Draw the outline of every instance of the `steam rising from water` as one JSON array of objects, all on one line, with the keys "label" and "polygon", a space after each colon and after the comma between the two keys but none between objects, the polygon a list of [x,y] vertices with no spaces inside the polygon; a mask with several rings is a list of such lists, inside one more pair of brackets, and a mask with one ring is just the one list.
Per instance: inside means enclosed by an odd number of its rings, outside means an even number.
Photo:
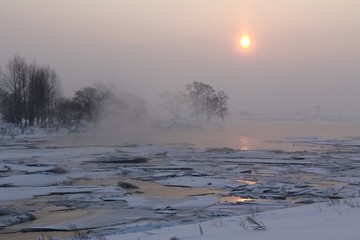
[{"label": "steam rising from water", "polygon": [[135,144],[189,144],[197,147],[220,148],[225,147],[243,150],[255,150],[259,149],[286,150],[292,151],[301,150],[307,150],[306,146],[298,146],[288,143],[279,143],[282,141],[294,137],[310,137],[339,139],[340,138],[352,136],[360,136],[360,123],[356,122],[322,122],[300,121],[296,122],[280,121],[229,121],[224,124],[220,123],[197,123],[190,126],[179,128],[166,128],[158,122],[149,120],[136,123],[123,122],[113,118],[106,120],[99,126],[84,134],[71,135],[58,141],[65,144],[76,145],[112,145]]}]

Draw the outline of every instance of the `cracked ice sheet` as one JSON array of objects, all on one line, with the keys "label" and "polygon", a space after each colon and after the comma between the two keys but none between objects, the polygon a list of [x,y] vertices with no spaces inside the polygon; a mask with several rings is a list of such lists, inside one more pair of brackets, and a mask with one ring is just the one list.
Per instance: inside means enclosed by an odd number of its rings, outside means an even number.
[{"label": "cracked ice sheet", "polygon": [[[254,173],[243,174],[235,168],[238,165],[244,164],[246,169],[250,169],[254,168],[259,172],[272,167],[272,175],[267,177],[263,186],[257,186],[260,193],[262,189],[275,187],[265,183],[268,182],[272,184],[273,180],[289,180],[289,184],[298,180],[294,179],[294,173],[298,173],[303,167],[300,163],[311,163],[311,166],[306,166],[306,170],[321,175],[321,174],[328,175],[327,171],[319,171],[319,169],[334,169],[334,167],[326,164],[328,160],[321,159],[311,153],[290,154],[282,152],[260,151],[243,152],[239,151],[233,151],[229,153],[223,153],[222,148],[218,151],[213,150],[209,152],[203,149],[180,148],[171,146],[169,149],[147,145],[123,148],[121,152],[117,152],[114,147],[87,147],[73,148],[35,149],[29,149],[29,156],[36,156],[36,151],[46,153],[41,157],[35,157],[32,159],[24,159],[31,161],[36,160],[40,163],[60,163],[70,167],[70,172],[67,176],[87,177],[93,179],[115,177],[116,173],[115,165],[108,165],[104,164],[87,166],[88,165],[75,165],[84,161],[90,161],[99,157],[105,157],[114,155],[145,156],[149,157],[155,154],[167,152],[169,168],[178,167],[188,167],[194,169],[194,174],[203,173],[210,175],[192,176],[186,175],[186,176],[171,178],[167,177],[168,174],[159,175],[157,176],[166,178],[157,181],[163,184],[176,185],[186,185],[199,187],[218,188],[233,184],[238,185],[235,181],[239,176],[243,176],[245,180]],[[182,198],[177,201],[162,202],[155,198],[145,196],[127,198],[130,207],[135,207],[140,209],[145,206],[150,208],[146,210],[152,211],[156,208],[164,209],[166,205],[179,208],[191,206],[201,206],[202,201],[204,203],[203,207],[215,200],[213,196]],[[105,189],[101,186],[102,191],[98,190],[93,198],[99,197],[98,193],[103,193],[104,199],[109,200],[116,197],[120,198],[118,194],[113,194],[117,189]],[[141,177],[145,171],[150,170],[149,175],[154,173],[152,168],[145,165],[137,168],[140,172],[131,172],[132,177]],[[332,162],[343,157],[336,153],[331,155]],[[34,187],[33,191],[38,195],[42,188]],[[322,160],[325,164],[317,169],[318,160]],[[298,192],[302,189],[293,189],[290,184],[288,191]],[[75,191],[80,191],[81,187],[73,187]],[[75,195],[81,199],[88,200],[83,196]],[[299,166],[294,167],[291,163],[299,163]],[[83,220],[92,221],[92,216]],[[288,172],[288,177],[284,178],[284,173]],[[6,188],[2,188],[1,193],[8,190]],[[125,166],[129,171],[133,168]],[[64,163],[63,158],[69,158]],[[233,169],[227,173],[226,169]],[[65,198],[70,200],[70,195]],[[17,188],[20,191],[25,188]],[[322,191],[317,195],[323,195]],[[16,155],[15,149],[12,154]],[[297,160],[303,158],[305,160]],[[211,186],[207,184],[211,182]]]},{"label": "cracked ice sheet", "polygon": [[75,226],[79,229],[86,229],[108,227],[112,226],[121,225],[128,222],[132,222],[139,219],[139,215],[142,218],[154,219],[162,217],[151,210],[143,209],[123,209],[101,210],[82,210],[86,212],[82,216],[72,219],[64,219],[53,224],[43,224],[39,225],[33,224],[33,226],[26,228],[25,231],[41,229],[54,230],[70,230],[70,226]]},{"label": "cracked ice sheet", "polygon": [[106,198],[107,200],[118,201],[125,201],[128,203],[128,207],[132,207],[136,208],[137,207],[142,208],[146,207],[146,208],[155,210],[159,209],[163,209],[169,206],[173,208],[203,208],[215,204],[219,201],[219,197],[213,195],[203,196],[180,197],[146,197],[141,195],[139,196],[132,196],[112,197]]},{"label": "cracked ice sheet", "polygon": [[99,154],[104,154],[114,152],[115,154],[115,148],[113,147],[96,146],[90,147],[81,147],[77,148],[73,147],[63,148],[58,147],[54,148],[43,146],[39,146],[39,148],[31,149],[25,149],[15,150],[11,149],[7,150],[1,150],[0,161],[4,161],[17,160],[19,159],[24,160],[26,159],[31,160],[37,160],[42,159],[40,160],[46,159],[45,162],[56,160],[69,158],[80,157],[85,155],[90,156],[94,154],[98,155]]},{"label": "cracked ice sheet", "polygon": [[287,143],[302,144],[306,144],[312,146],[324,146],[329,147],[334,146],[338,146],[353,147],[360,146],[360,138],[358,137],[346,137],[334,139],[326,139],[315,137],[292,137],[290,138],[286,138],[281,142]]},{"label": "cracked ice sheet", "polygon": [[158,198],[138,196],[127,196],[123,197],[110,197],[106,199],[110,201],[125,201],[129,203],[126,208],[117,208],[109,210],[105,209],[96,209],[95,211],[91,209],[85,209],[86,213],[79,217],[73,219],[50,224],[44,224],[40,225],[35,223],[31,226],[25,229],[25,231],[31,230],[32,231],[39,229],[56,230],[65,230],[69,229],[69,225],[76,225],[79,229],[111,227],[115,229],[124,227],[124,223],[136,223],[140,226],[144,225],[143,219],[147,219],[153,221],[162,221],[166,220],[168,216],[174,221],[174,218],[167,214],[169,206],[174,212],[178,209],[190,209],[187,211],[181,211],[180,215],[192,218],[194,209],[202,209],[206,206],[210,206],[217,203],[217,197],[213,196],[205,196],[182,198],[183,199],[175,198]]},{"label": "cracked ice sheet", "polygon": [[15,187],[1,188],[0,201],[0,202],[13,201],[17,201],[21,200],[30,199],[37,195],[45,195],[50,194],[55,192],[58,193],[74,193],[74,194],[80,191],[90,191],[92,192],[97,190],[101,191],[103,189],[100,187],[71,187],[57,186],[53,186],[51,187]]},{"label": "cracked ice sheet", "polygon": [[45,163],[41,163],[41,166],[31,165],[22,164],[18,164],[6,163],[7,164],[2,163],[2,164],[0,162],[0,169],[2,165],[9,167],[11,171],[16,171],[29,173],[33,173],[38,172],[47,171],[54,168],[54,165],[47,166],[47,164]]},{"label": "cracked ice sheet", "polygon": [[212,188],[221,189],[226,187],[227,186],[235,186],[239,185],[239,182],[224,178],[214,177],[200,177],[186,176],[182,176],[180,177],[176,177],[159,180],[155,181],[156,182],[164,185],[171,186],[179,186],[194,187],[201,188],[205,187]]},{"label": "cracked ice sheet", "polygon": [[9,184],[11,184],[17,186],[37,187],[46,186],[52,185],[57,183],[62,182],[68,179],[67,176],[63,175],[47,174],[15,174],[17,175],[12,175],[8,177],[6,177],[0,178],[0,185]]}]

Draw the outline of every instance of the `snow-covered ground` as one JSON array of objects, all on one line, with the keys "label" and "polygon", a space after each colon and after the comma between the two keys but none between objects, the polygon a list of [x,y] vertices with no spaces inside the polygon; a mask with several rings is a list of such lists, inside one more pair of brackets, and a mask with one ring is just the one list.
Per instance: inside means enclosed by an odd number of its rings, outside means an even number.
[{"label": "snow-covered ground", "polygon": [[97,232],[108,240],[127,239],[238,239],[243,237],[247,239],[337,239],[344,237],[356,240],[360,232],[354,223],[360,216],[359,200],[360,180],[360,143],[358,138],[336,139],[321,139],[316,137],[281,139],[282,143],[303,145],[312,150],[291,152],[275,150],[241,150],[226,148],[199,148],[187,145],[67,145],[65,139],[61,141],[34,137],[30,138],[0,138],[0,239],[36,239],[40,236],[66,238],[73,236],[75,230]]},{"label": "snow-covered ground", "polygon": [[245,215],[241,216],[225,218],[219,218],[199,223],[169,227],[165,227],[158,229],[121,235],[114,235],[106,237],[109,240],[119,240],[123,239],[132,240],[144,239],[148,240],[191,239],[200,239],[213,240],[226,239],[233,240],[238,239],[257,240],[261,239],[286,240],[290,239],[295,240],[302,240],[304,239],[317,240],[359,239],[360,230],[357,224],[360,216],[360,203],[359,199],[351,199],[351,200],[314,204],[292,208]]}]

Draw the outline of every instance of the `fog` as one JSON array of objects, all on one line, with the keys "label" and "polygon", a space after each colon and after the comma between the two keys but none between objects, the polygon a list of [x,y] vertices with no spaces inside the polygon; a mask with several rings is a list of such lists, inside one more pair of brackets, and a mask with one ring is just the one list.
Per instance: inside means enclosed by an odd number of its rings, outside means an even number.
[{"label": "fog", "polygon": [[230,148],[244,150],[273,150],[296,151],[324,150],[326,145],[313,148],[308,145],[310,144],[292,143],[293,139],[304,139],[310,142],[312,140],[327,139],[348,140],[352,137],[356,137],[360,135],[360,127],[357,121],[328,121],[324,122],[318,121],[237,121],[229,122],[224,125],[215,123],[202,125],[201,127],[188,129],[163,129],[154,127],[151,122],[146,122],[139,125],[127,124],[121,124],[114,118],[108,118],[99,126],[89,131],[85,134],[72,134],[56,138],[53,144],[68,146],[97,145],[130,146],[140,144],[153,144],[170,145],[179,144],[190,147],[211,148]]},{"label": "fog", "polygon": [[[18,54],[29,60],[36,59],[39,63],[53,66],[61,79],[66,94],[70,96],[79,88],[101,81],[116,84],[116,91],[128,92],[146,98],[152,115],[159,111],[159,94],[166,91],[182,90],[187,82],[200,81],[213,85],[217,89],[225,91],[231,98],[229,103],[231,112],[246,111],[257,113],[290,113],[312,109],[318,104],[323,114],[342,116],[359,116],[360,57],[360,18],[358,14],[360,2],[356,0],[313,0],[291,1],[284,0],[264,1],[256,0],[242,1],[234,0],[220,1],[198,0],[191,1],[145,0],[65,0],[59,1],[37,0],[0,0],[0,66],[4,67],[9,59]],[[237,42],[241,33],[248,33],[254,42],[251,48],[247,53],[240,51]]]}]

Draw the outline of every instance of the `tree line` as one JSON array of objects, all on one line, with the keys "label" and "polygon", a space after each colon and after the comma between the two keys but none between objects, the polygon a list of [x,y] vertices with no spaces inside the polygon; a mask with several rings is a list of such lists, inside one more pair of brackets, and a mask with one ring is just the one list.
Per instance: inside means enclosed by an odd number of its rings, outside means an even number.
[{"label": "tree line", "polygon": [[145,117],[147,111],[146,102],[142,98],[131,95],[115,96],[111,85],[97,83],[92,86],[88,86],[76,91],[73,97],[64,97],[62,89],[61,82],[56,73],[55,69],[47,65],[39,65],[35,61],[28,63],[23,57],[15,56],[7,62],[8,63],[2,72],[0,68],[0,113],[2,120],[20,127],[25,127],[38,126],[43,127],[53,124],[67,126],[80,123],[82,120],[94,125],[98,124],[100,117],[109,112],[119,115],[127,115],[122,118],[131,121],[138,120]]},{"label": "tree line", "polygon": [[42,125],[49,123],[53,123],[56,117],[56,107],[57,99],[62,95],[61,84],[54,69],[47,65],[40,66],[35,61],[31,63],[27,63],[23,57],[16,56],[9,61],[3,73],[1,73],[0,84],[0,112],[3,119],[7,122],[13,123],[20,126],[31,126],[35,124]]},{"label": "tree line", "polygon": [[90,124],[97,126],[100,121],[106,116],[110,115],[114,117],[119,121],[131,123],[133,124],[138,122],[145,118],[147,114],[147,107],[146,102],[143,98],[128,94],[123,94],[119,96],[116,96],[112,89],[114,86],[101,83],[96,83],[92,86],[87,86],[75,92],[74,97],[70,98],[62,97],[58,99],[57,104],[58,115],[57,116],[58,123],[62,125],[68,125],[74,123],[79,123],[83,120]]},{"label": "tree line", "polygon": [[[20,127],[26,127],[37,126],[44,127],[53,124],[67,126],[79,123],[85,121],[90,124],[97,125],[101,117],[108,114],[112,114],[116,115],[118,120],[125,121],[133,123],[142,119],[146,116],[147,112],[146,102],[143,98],[127,94],[116,96],[112,90],[113,86],[100,83],[97,83],[92,86],[86,86],[75,92],[73,97],[64,97],[62,89],[61,82],[54,68],[48,65],[40,65],[34,61],[29,63],[22,57],[16,55],[10,60],[4,69],[0,69],[0,113],[2,120]],[[169,113],[172,118],[177,120],[182,118],[186,115],[190,115],[198,120],[204,115],[208,122],[214,116],[218,117],[224,121],[225,117],[229,114],[227,104],[229,98],[224,91],[216,91],[211,85],[200,82],[194,82],[185,86],[185,90],[174,93],[167,92],[160,95],[163,101],[163,106]]]}]

